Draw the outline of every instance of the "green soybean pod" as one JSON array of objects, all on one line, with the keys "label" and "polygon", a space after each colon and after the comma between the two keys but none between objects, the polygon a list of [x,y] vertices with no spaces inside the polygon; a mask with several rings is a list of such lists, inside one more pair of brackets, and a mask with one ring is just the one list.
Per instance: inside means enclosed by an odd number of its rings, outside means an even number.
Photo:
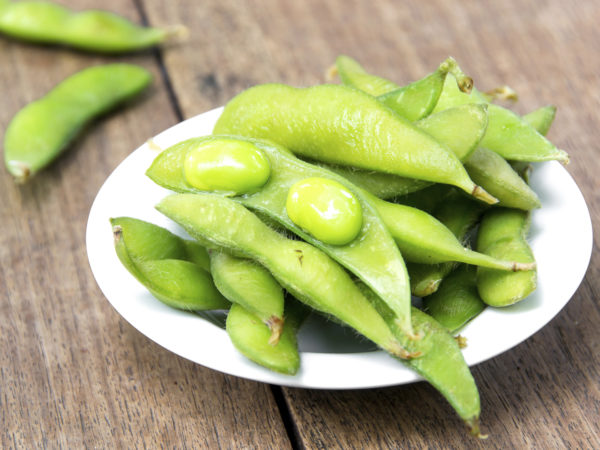
[{"label": "green soybean pod", "polygon": [[[343,268],[320,250],[302,241],[289,239],[268,227],[258,217],[234,200],[214,194],[174,194],[163,199],[156,207],[159,211],[180,225],[196,239],[208,246],[216,246],[224,248],[238,256],[250,258],[267,268],[282,286],[296,298],[310,307],[333,317],[350,326],[383,349],[400,358],[408,358],[413,356],[392,332],[372,305],[363,295]],[[222,224],[236,224],[229,227]]]},{"label": "green soybean pod", "polygon": [[[480,146],[488,148],[508,160],[531,161],[540,161],[557,160],[565,163],[568,162],[568,154],[564,151],[558,149],[548,140],[514,112],[495,104],[488,104],[488,128]],[[447,77],[441,96],[434,111],[438,111],[466,103],[481,103],[481,99],[472,93],[468,94],[459,91],[451,77]]]},{"label": "green soybean pod", "polygon": [[[466,159],[476,148],[483,137],[487,126],[487,106],[480,104],[468,104],[442,111],[428,116],[414,123],[418,127],[449,148],[462,160]],[[358,186],[363,188],[380,198],[387,199],[415,192],[430,186],[431,182],[380,172],[362,170],[351,167],[319,163],[325,167],[339,174]]]},{"label": "green soybean pod", "polygon": [[[270,178],[259,192],[233,198],[253,210],[270,217],[292,232],[324,251],[375,290],[390,306],[396,313],[400,324],[410,335],[410,287],[403,259],[386,226],[365,193],[354,186],[346,180],[329,171],[302,161],[285,149],[270,142],[231,136],[211,136],[187,140],[165,150],[157,156],[146,173],[154,182],[166,188],[179,192],[200,192],[186,181],[182,168],[187,155],[207,143],[236,141],[245,144],[252,143],[268,157],[271,170]],[[341,184],[359,201],[362,218],[362,224],[357,237],[346,245],[334,245],[321,241],[308,233],[291,220],[287,208],[289,191],[297,183],[312,178],[322,178]]]},{"label": "green soybean pod", "polygon": [[233,344],[239,352],[252,361],[274,371],[288,375],[296,374],[300,366],[300,356],[298,350],[296,334],[302,322],[309,312],[307,308],[292,299],[287,298],[285,309],[286,321],[282,328],[281,337],[274,343],[272,339],[272,332],[267,325],[254,314],[240,304],[236,303],[232,304],[227,316],[226,325],[226,330]]},{"label": "green soybean pod", "polygon": [[94,10],[76,12],[54,3],[45,1],[27,1],[13,2],[0,0],[0,32],[9,36],[31,42],[63,45],[86,51],[101,53],[120,53],[136,51],[157,45],[174,36],[185,33],[183,27],[175,27],[169,30],[157,28],[139,26],[118,15],[106,11]]},{"label": "green soybean pod", "polygon": [[184,240],[162,228],[144,221],[126,217],[111,219],[114,237],[116,253],[125,268],[158,299],[169,306],[185,310],[223,309],[228,307],[229,303],[218,291],[214,285],[210,273],[192,261],[201,253],[198,249],[188,250],[194,246],[200,248],[196,243],[186,244]]},{"label": "green soybean pod", "polygon": [[[453,191],[444,197],[444,201],[435,208],[434,216],[451,231],[462,245],[466,245],[470,233],[478,221],[485,207],[479,203],[457,192]],[[453,262],[444,262],[446,263],[432,264],[407,263],[407,268],[411,285],[412,294],[419,297],[424,297],[430,295],[436,291],[442,281],[457,265]]]},{"label": "green soybean pod", "polygon": [[210,251],[210,266],[213,279],[218,290],[231,302],[241,305],[248,314],[252,314],[268,327],[271,333],[269,343],[274,344],[280,340],[284,325],[284,294],[280,285],[265,268],[250,260],[235,257],[223,251]]},{"label": "green soybean pod", "polygon": [[[414,349],[418,349],[422,356],[404,362],[404,364],[413,369],[436,388],[446,399],[469,428],[471,434],[480,438],[486,438],[479,431],[480,400],[477,387],[456,340],[449,334],[447,330],[433,318],[414,307],[411,315],[414,329],[425,337],[412,343]],[[395,324],[393,314],[381,299],[364,285],[360,287],[365,296],[373,303],[394,333],[402,333]]]},{"label": "green soybean pod", "polygon": [[437,70],[421,79],[402,87],[383,78],[367,73],[358,62],[346,56],[339,56],[336,61],[336,67],[341,79],[344,84],[354,87],[378,98],[378,100],[402,116],[411,121],[418,120],[429,115],[435,106],[442,91],[447,73],[454,74],[459,89],[464,92],[469,92],[472,86],[472,79],[464,75],[453,58],[449,57],[439,65]]},{"label": "green soybean pod", "polygon": [[423,180],[454,185],[487,203],[494,203],[498,201],[470,180],[460,161],[451,150],[370,96],[354,89],[339,85],[323,85],[300,89],[276,84],[255,86],[241,93],[228,103],[213,130],[214,134],[229,134],[272,140],[300,156],[326,162],[360,167]]},{"label": "green soybean pod", "polygon": [[491,194],[499,200],[498,206],[510,207],[525,210],[530,210],[538,208],[542,205],[537,195],[502,156],[494,152],[483,147],[478,147],[464,163],[464,165],[471,178],[477,183],[482,186]]},{"label": "green soybean pod", "polygon": [[397,244],[405,261],[426,264],[435,264],[445,262],[454,261],[496,269],[500,271],[528,271],[535,267],[535,262],[519,262],[511,259],[496,257],[469,249],[463,246],[452,232],[437,219],[421,210],[400,204],[390,203],[377,198],[366,193],[377,210]]},{"label": "green soybean pod", "polygon": [[93,119],[140,93],[151,81],[151,74],[142,67],[128,64],[108,64],[85,69],[69,77],[58,85],[44,97],[31,103],[18,112],[9,124],[4,137],[4,157],[7,170],[19,181],[23,182],[54,160],[70,143],[85,125]]},{"label": "green soybean pod", "polygon": [[481,299],[477,291],[476,276],[476,271],[475,267],[466,265],[461,265],[444,278],[436,292],[427,297],[423,301],[423,310],[441,324],[448,329],[450,333],[454,333],[464,326],[468,322],[477,316],[485,309],[486,305]]},{"label": "green soybean pod", "polygon": [[552,105],[542,107],[527,114],[523,116],[523,120],[538,131],[540,134],[545,135],[547,134],[555,118],[556,114],[556,107]]},{"label": "green soybean pod", "polygon": [[[533,263],[535,258],[526,238],[531,218],[527,212],[515,209],[505,208],[495,208],[485,213],[480,225],[477,240],[477,249],[490,256],[502,258],[510,258],[523,263]],[[518,273],[508,274],[495,270],[479,268],[477,275],[477,288],[482,299],[487,305],[500,307],[510,305],[522,300],[535,290],[537,274],[535,269]]]},{"label": "green soybean pod", "polygon": [[357,88],[370,95],[377,96],[391,92],[401,88],[401,86],[389,80],[369,73],[354,59],[344,55],[339,55],[336,60],[335,66],[342,82],[347,85]]}]

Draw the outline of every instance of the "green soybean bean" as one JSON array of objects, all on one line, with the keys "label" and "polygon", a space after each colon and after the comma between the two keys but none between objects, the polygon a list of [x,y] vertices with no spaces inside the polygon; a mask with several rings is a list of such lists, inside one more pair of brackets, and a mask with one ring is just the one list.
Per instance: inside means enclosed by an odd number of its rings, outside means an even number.
[{"label": "green soybean bean", "polygon": [[233,303],[228,313],[226,323],[226,330],[233,344],[237,350],[249,359],[271,370],[288,375],[296,374],[300,366],[300,357],[298,351],[296,333],[301,323],[308,313],[308,309],[288,298],[285,309],[286,321],[278,342],[272,342],[272,331],[254,314],[239,304]]},{"label": "green soybean bean", "polygon": [[134,276],[159,300],[172,307],[187,310],[223,309],[230,305],[215,287],[208,271],[200,265],[195,263],[205,250],[194,242],[186,241],[158,226],[133,218],[121,217],[111,219],[115,241],[115,249],[120,260],[129,272]]},{"label": "green soybean bean", "polygon": [[535,129],[541,134],[545,136],[548,132],[555,118],[556,114],[556,107],[551,105],[549,106],[542,107],[523,116],[523,120]]},{"label": "green soybean bean", "polygon": [[[344,269],[320,250],[304,242],[289,239],[268,227],[256,216],[239,203],[228,198],[212,194],[176,194],[165,198],[156,206],[158,210],[179,224],[195,238],[206,245],[222,247],[240,256],[253,259],[268,269],[281,285],[296,298],[314,309],[332,316],[351,327],[391,354],[401,358],[407,358],[411,355],[394,335],[370,302],[365,298]],[[232,226],[224,227],[225,223]]]},{"label": "green soybean bean", "polygon": [[[508,160],[531,161],[538,161],[557,160],[568,163],[568,155],[565,151],[557,149],[554,145],[519,116],[507,109],[495,104],[488,104],[488,127],[486,133],[481,142],[481,146],[490,149]],[[460,92],[451,79],[453,77],[447,77],[445,82],[443,91],[434,111],[438,111],[466,103],[480,103],[482,99],[472,94],[467,94]]]},{"label": "green soybean bean", "polygon": [[237,140],[228,140],[219,142],[207,141],[198,146],[194,150],[189,152],[185,160],[183,170],[188,183],[199,190],[208,191],[221,191],[230,195],[236,195],[254,192],[261,188],[269,178],[270,170],[268,160],[262,152],[252,144]]},{"label": "green soybean bean", "polygon": [[300,89],[278,84],[255,86],[241,93],[227,104],[214,129],[214,134],[230,134],[269,139],[304,157],[326,162],[360,167],[428,181],[455,185],[487,203],[496,203],[495,199],[470,180],[458,158],[445,146],[368,95],[348,87],[339,85],[323,85]]},{"label": "green soybean bean", "polygon": [[[470,233],[478,221],[485,207],[457,192],[453,191],[444,197],[444,201],[435,208],[434,216],[452,232],[463,246],[467,244]],[[407,263],[412,295],[423,297],[430,295],[436,291],[444,278],[455,268],[456,264],[451,262],[432,264]]]},{"label": "green soybean bean", "polygon": [[450,333],[454,333],[464,326],[468,322],[478,315],[485,309],[486,305],[481,299],[477,291],[476,278],[476,270],[473,266],[461,265],[446,277],[444,279],[436,292],[425,298],[423,303],[424,311],[449,330]]},{"label": "green soybean bean", "polygon": [[353,241],[361,231],[363,223],[361,207],[357,198],[343,185],[330,179],[318,177],[312,177],[297,182],[289,189],[286,201],[286,211],[290,219],[297,225],[317,239],[327,244],[336,245],[346,245]]},{"label": "green soybean bean", "polygon": [[[234,139],[254,143],[269,159],[271,174],[269,180],[258,193],[233,198],[248,207],[275,220],[292,232],[324,251],[375,290],[390,306],[396,313],[401,327],[410,335],[410,304],[411,300],[409,283],[403,259],[386,226],[370,201],[366,199],[366,194],[341,177],[324,169],[301,161],[284,148],[266,141],[260,141],[247,138],[222,136],[211,136],[184,141],[168,149],[158,155],[146,173],[156,183],[168,189],[180,192],[200,192],[187,183],[182,174],[182,166],[188,152],[207,141],[219,142]],[[286,208],[287,196],[290,189],[295,183],[312,177],[325,178],[340,183],[358,199],[362,213],[362,225],[359,235],[347,245],[331,245],[317,239],[305,232],[289,218]]]},{"label": "green soybean bean", "polygon": [[[487,125],[487,106],[479,104],[469,104],[445,110],[415,122],[416,126],[430,135],[441,143],[446,145],[462,160],[466,159],[475,149],[484,135]],[[387,199],[418,191],[430,185],[430,182],[403,177],[382,172],[367,171],[345,166],[340,166],[320,163],[325,167],[339,174],[355,184],[365,189],[380,198]]]},{"label": "green soybean bean", "polygon": [[464,165],[471,178],[477,183],[482,186],[491,194],[499,200],[498,205],[526,210],[530,210],[538,208],[542,205],[537,195],[502,156],[494,152],[483,147],[478,147],[465,162]]},{"label": "green soybean bean", "polygon": [[88,68],[71,76],[58,85],[44,97],[28,105],[18,112],[9,124],[4,137],[4,157],[7,170],[19,181],[24,181],[51,162],[65,149],[78,133],[88,122],[141,92],[151,81],[151,74],[141,67],[127,64],[110,64]]},{"label": "green soybean bean", "polygon": [[279,341],[284,326],[284,294],[280,285],[265,268],[250,260],[235,257],[221,251],[211,251],[210,258],[210,270],[215,284],[218,289],[229,301],[241,305],[243,309],[257,318],[268,327],[271,332],[269,343],[273,345]]},{"label": "green soybean bean", "polygon": [[[451,336],[445,328],[428,315],[414,307],[411,314],[414,329],[425,337],[421,340],[412,342],[412,348],[421,352],[421,357],[403,362],[422,376],[436,388],[446,399],[465,422],[474,436],[484,438],[479,429],[480,401],[477,387],[456,340]],[[363,294],[372,302],[393,331],[397,334],[401,333],[394,321],[394,315],[380,298],[364,286],[360,286]]]},{"label": "green soybean bean", "polygon": [[[535,262],[534,256],[526,239],[530,221],[529,214],[521,210],[505,208],[490,209],[484,216],[479,228],[477,243],[477,249],[481,252],[494,257],[503,258],[510,258],[525,264]],[[477,274],[477,285],[478,291],[483,301],[490,306],[506,306],[522,300],[536,289],[536,270],[508,274],[492,269],[479,268]]]},{"label": "green soybean bean", "polygon": [[102,53],[118,53],[129,52],[147,48],[159,44],[183,31],[181,27],[170,30],[139,26],[115,14],[106,11],[94,10],[75,12],[54,3],[42,1],[31,1],[11,2],[3,0],[0,3],[0,33],[16,38],[37,43],[63,45],[86,51]]}]

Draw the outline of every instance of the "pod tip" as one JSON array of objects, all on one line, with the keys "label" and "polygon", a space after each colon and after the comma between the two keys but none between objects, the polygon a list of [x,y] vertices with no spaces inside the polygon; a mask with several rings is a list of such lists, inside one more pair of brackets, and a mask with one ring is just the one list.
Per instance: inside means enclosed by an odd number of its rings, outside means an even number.
[{"label": "pod tip", "polygon": [[181,24],[176,24],[178,25],[171,26],[165,29],[165,41],[170,43],[175,42],[184,42],[188,40],[190,35],[189,28]]},{"label": "pod tip", "polygon": [[471,191],[471,195],[480,200],[486,203],[491,204],[495,204],[499,202],[499,200],[498,199],[494,197],[486,191],[481,186],[475,185]]},{"label": "pod tip", "polygon": [[485,92],[484,94],[492,100],[502,100],[514,102],[518,101],[518,95],[516,91],[510,87],[506,85],[500,86],[493,89]]},{"label": "pod tip", "polygon": [[7,168],[9,172],[13,175],[14,179],[18,184],[22,184],[29,180],[32,174],[31,168],[25,162],[12,160],[7,162]]},{"label": "pod tip", "polygon": [[513,272],[522,271],[527,271],[534,270],[537,268],[537,264],[534,262],[529,263],[525,263],[513,262],[512,269]]},{"label": "pod tip", "polygon": [[465,420],[466,424],[469,428],[469,433],[473,436],[479,439],[487,439],[489,435],[485,434],[482,434],[479,425],[479,418],[477,417],[472,418],[474,419]]},{"label": "pod tip", "polygon": [[113,236],[115,243],[117,243],[122,239],[122,235],[123,231],[121,226],[119,225],[115,225],[112,230],[113,232]]},{"label": "pod tip", "polygon": [[325,74],[325,78],[328,82],[332,81],[337,77],[339,72],[337,67],[336,65],[332,65],[326,70]]}]

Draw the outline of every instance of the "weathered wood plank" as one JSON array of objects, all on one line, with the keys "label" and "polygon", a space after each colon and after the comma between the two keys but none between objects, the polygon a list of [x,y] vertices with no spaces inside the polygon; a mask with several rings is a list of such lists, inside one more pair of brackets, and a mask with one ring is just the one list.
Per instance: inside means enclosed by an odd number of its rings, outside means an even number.
[{"label": "weathered wood plank", "polygon": [[[0,221],[2,228],[0,235],[0,408],[0,448],[150,448],[163,447],[192,448],[289,447],[289,442],[270,389],[264,385],[220,374],[179,358],[150,341],[119,317],[98,289],[88,265],[85,244],[85,229],[89,210],[96,193],[106,177],[128,154],[152,136],[177,122],[154,54],[149,52],[121,57],[98,57],[56,48],[45,48],[0,38],[0,136],[15,113],[28,102],[41,96],[68,75],[87,66],[116,60],[137,63],[149,69],[156,77],[150,90],[126,108],[112,114],[90,127],[58,161],[26,185],[17,187],[5,169],[0,171]],[[85,0],[68,2],[74,8],[106,8],[139,22],[140,14],[134,2]]]}]

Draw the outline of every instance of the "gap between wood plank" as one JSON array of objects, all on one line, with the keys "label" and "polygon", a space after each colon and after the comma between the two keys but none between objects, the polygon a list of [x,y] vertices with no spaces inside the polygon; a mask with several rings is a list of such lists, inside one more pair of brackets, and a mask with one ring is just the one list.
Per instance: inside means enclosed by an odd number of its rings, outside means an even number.
[{"label": "gap between wood plank", "polygon": [[[173,107],[176,116],[179,122],[183,121],[184,119],[180,105],[172,85],[171,79],[165,65],[162,53],[162,49],[160,47],[156,47],[151,50],[157,62],[163,82],[166,88],[169,100]],[[144,26],[150,26],[146,12],[143,5],[142,0],[132,0],[140,15],[141,21]]]}]

